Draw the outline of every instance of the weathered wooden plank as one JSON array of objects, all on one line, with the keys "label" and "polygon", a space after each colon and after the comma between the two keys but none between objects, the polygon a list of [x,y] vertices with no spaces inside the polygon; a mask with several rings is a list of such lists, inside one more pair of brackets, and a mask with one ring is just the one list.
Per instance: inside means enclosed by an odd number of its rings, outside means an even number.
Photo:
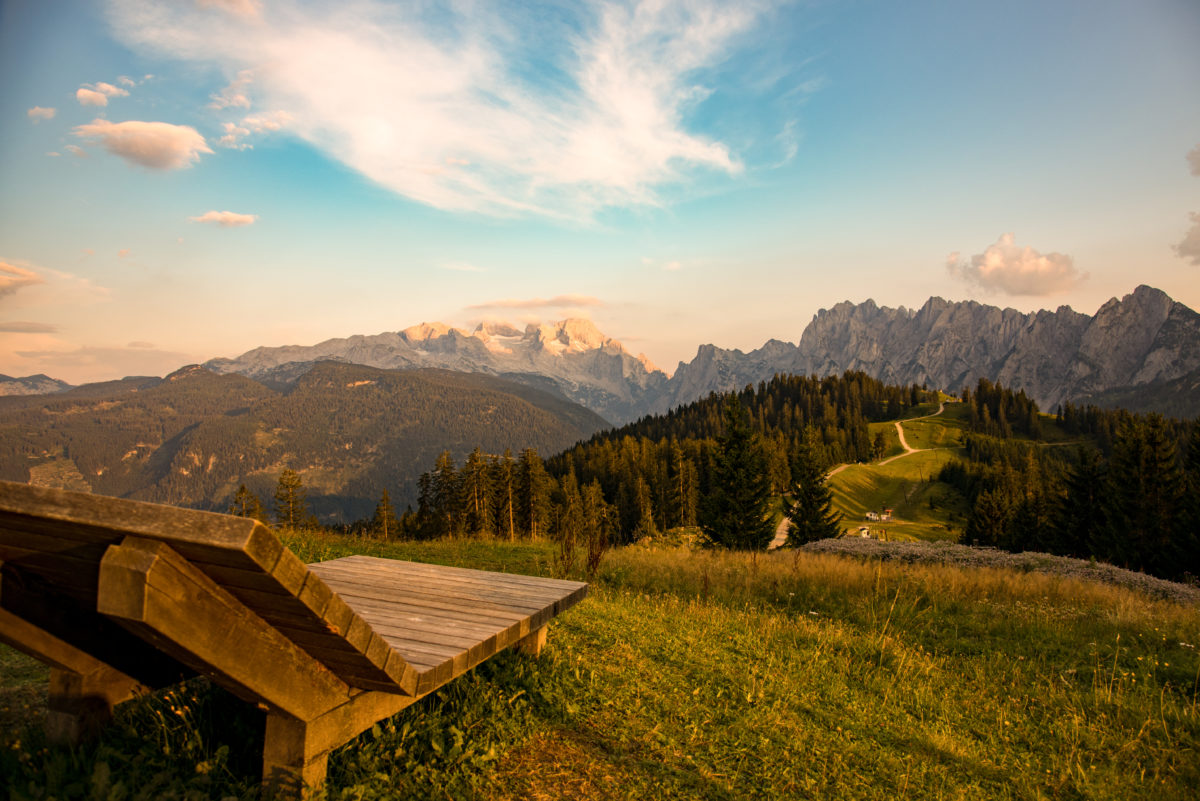
[{"label": "weathered wooden plank", "polygon": [[432,582],[445,586],[454,586],[469,590],[485,592],[499,592],[511,597],[540,599],[557,597],[581,587],[579,582],[570,582],[570,586],[561,586],[562,582],[548,583],[553,580],[542,580],[535,577],[521,577],[520,581],[513,582],[498,574],[457,569],[438,570],[435,566],[424,566],[420,569],[412,569],[412,563],[397,562],[391,565],[368,565],[361,562],[349,562],[352,557],[310,566],[320,575],[334,575],[366,582],[385,581],[390,583],[407,582]]},{"label": "weathered wooden plank", "polygon": [[353,592],[359,587],[374,587],[400,596],[413,595],[424,595],[448,601],[455,600],[463,604],[486,604],[493,607],[529,612],[539,610],[558,600],[561,595],[549,595],[536,598],[526,598],[491,590],[474,588],[448,582],[441,582],[431,578],[424,578],[407,581],[391,579],[381,579],[368,582],[361,578],[325,577],[326,583],[339,594]]},{"label": "weathered wooden plank", "polygon": [[528,616],[503,618],[471,616],[469,610],[443,611],[428,606],[416,606],[398,601],[393,602],[348,596],[347,601],[352,604],[358,614],[374,626],[376,620],[393,622],[397,625],[437,626],[445,629],[476,635],[485,635],[517,624]]},{"label": "weathered wooden plank", "polygon": [[567,579],[560,579],[549,577],[532,576],[515,573],[490,571],[420,562],[400,561],[362,555],[352,555],[338,559],[320,563],[327,565],[341,564],[359,566],[368,565],[386,570],[394,569],[412,572],[426,570],[442,575],[454,575],[466,577],[485,577],[510,583],[526,583],[538,586],[555,587],[565,590],[573,590],[586,583]]},{"label": "weathered wooden plank", "polygon": [[98,610],[119,620],[140,635],[153,634],[162,648],[242,697],[251,696],[269,707],[305,720],[349,698],[350,688],[331,671],[254,614],[191,564],[162,543],[130,537],[108,550],[101,563]]},{"label": "weathered wooden plank", "polygon": [[95,611],[95,592],[85,601],[60,592],[58,587],[41,576],[28,573],[21,566],[0,562],[0,607],[37,628],[150,687],[162,687],[193,675],[193,671],[130,633]]}]

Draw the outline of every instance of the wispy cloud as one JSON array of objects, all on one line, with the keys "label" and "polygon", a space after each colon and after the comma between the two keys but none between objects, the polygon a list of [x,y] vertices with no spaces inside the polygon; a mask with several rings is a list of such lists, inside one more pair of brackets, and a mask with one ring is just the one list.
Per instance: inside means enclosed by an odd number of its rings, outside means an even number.
[{"label": "wispy cloud", "polygon": [[570,294],[557,296],[547,299],[540,298],[522,299],[501,299],[485,303],[471,305],[466,307],[469,310],[506,309],[568,308],[573,307],[598,307],[606,305],[603,301],[595,297],[580,295]]},{"label": "wispy cloud", "polygon": [[27,110],[27,115],[35,124],[43,120],[49,120],[54,118],[56,114],[56,109],[52,107],[45,107],[35,106]]},{"label": "wispy cloud", "polygon": [[240,108],[249,109],[251,105],[246,89],[253,83],[253,70],[245,69],[239,72],[237,77],[218,93],[211,95],[209,107],[218,110],[229,108]]},{"label": "wispy cloud", "polygon": [[[744,165],[727,144],[694,131],[687,120],[712,91],[707,79],[748,39],[770,4],[656,0],[573,6],[554,16],[486,4],[397,6],[369,0],[347,4],[286,4],[265,8],[256,3],[209,0],[189,9],[141,0],[111,0],[114,28],[128,43],[240,75],[253,70],[256,102],[291,114],[289,131],[396,193],[435,207],[503,215],[537,214],[582,219],[605,207],[660,203],[662,189],[710,172],[739,175]],[[227,130],[222,146],[238,146],[241,131]],[[235,127],[257,130],[249,117]],[[252,15],[269,24],[246,24]]]},{"label": "wispy cloud", "polygon": [[43,278],[36,272],[29,268],[3,261],[0,261],[0,297],[13,294],[22,288],[44,283]]},{"label": "wispy cloud", "polygon": [[87,158],[87,153],[85,149],[73,144],[68,144],[63,147],[69,153],[78,158]]},{"label": "wispy cloud", "polygon": [[222,11],[235,17],[248,18],[254,18],[260,16],[262,4],[260,0],[195,0],[197,7],[204,9],[214,9]]},{"label": "wispy cloud", "polygon": [[1193,212],[1189,216],[1193,223],[1182,241],[1177,244],[1174,249],[1180,258],[1190,260],[1193,264],[1200,265],[1200,213]]},{"label": "wispy cloud", "polygon": [[166,170],[187,168],[199,160],[201,154],[209,154],[213,152],[207,145],[203,137],[192,127],[161,122],[129,121],[114,123],[98,117],[90,123],[78,126],[74,130],[74,134],[81,139],[96,140],[109,152],[137,165],[152,169]]},{"label": "wispy cloud", "polygon": [[24,321],[0,321],[0,333],[48,334],[57,332],[59,327],[52,325],[43,323]]},{"label": "wispy cloud", "polygon": [[163,375],[194,360],[189,354],[136,346],[140,343],[133,343],[128,347],[105,347],[89,346],[58,350],[19,350],[14,353],[29,364],[25,369],[32,369],[53,376],[59,377],[66,373],[72,382],[99,380],[116,375]]},{"label": "wispy cloud", "polygon": [[117,257],[123,259],[128,258],[131,254],[131,250],[128,248],[123,248],[118,251]]},{"label": "wispy cloud", "polygon": [[1055,252],[1043,254],[1030,247],[1015,246],[1013,233],[1005,233],[982,253],[965,258],[956,252],[947,256],[946,265],[950,274],[989,291],[998,291],[1011,295],[1044,296],[1072,289],[1088,277],[1078,271],[1071,256]]},{"label": "wispy cloud", "polygon": [[223,227],[238,227],[250,225],[257,221],[259,215],[237,213],[226,210],[222,211],[211,210],[201,215],[188,218],[190,222],[213,224]]},{"label": "wispy cloud", "polygon": [[1187,155],[1187,160],[1190,170],[1193,175],[1200,176],[1200,144],[1197,144]]}]

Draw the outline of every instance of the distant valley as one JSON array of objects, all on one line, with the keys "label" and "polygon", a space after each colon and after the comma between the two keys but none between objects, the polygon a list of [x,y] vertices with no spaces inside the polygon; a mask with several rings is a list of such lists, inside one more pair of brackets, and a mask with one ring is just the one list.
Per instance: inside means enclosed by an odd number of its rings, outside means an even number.
[{"label": "distant valley", "polygon": [[316,364],[283,392],[240,375],[219,375],[200,367],[185,368],[163,379],[143,378],[89,385],[53,396],[0,398],[0,478],[224,511],[239,484],[244,482],[268,504],[282,469],[302,471],[313,509],[322,520],[346,522],[371,513],[384,488],[401,508],[416,498],[415,479],[445,449],[460,456],[478,445],[491,455],[533,446],[542,454],[557,452],[607,426],[604,420],[590,411],[545,391],[495,377],[428,369],[397,371],[330,362]]}]

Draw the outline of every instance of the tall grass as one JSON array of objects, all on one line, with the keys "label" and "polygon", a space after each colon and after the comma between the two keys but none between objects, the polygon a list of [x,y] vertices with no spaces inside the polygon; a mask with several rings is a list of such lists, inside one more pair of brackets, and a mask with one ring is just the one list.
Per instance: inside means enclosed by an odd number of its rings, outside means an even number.
[{"label": "tall grass", "polygon": [[[1199,611],[1118,588],[1054,576],[998,570],[872,563],[819,554],[752,555],[627,547],[609,554],[586,601],[553,623],[549,643],[540,660],[503,654],[332,755],[329,798],[967,798],[1193,798],[1200,783]],[[254,797],[255,714],[211,688],[129,704],[99,742],[76,750],[44,747],[34,731],[0,734],[0,776],[21,798]],[[383,555],[547,574],[553,570],[553,545],[468,542],[381,545],[307,534],[290,543],[308,556],[365,550]]]}]

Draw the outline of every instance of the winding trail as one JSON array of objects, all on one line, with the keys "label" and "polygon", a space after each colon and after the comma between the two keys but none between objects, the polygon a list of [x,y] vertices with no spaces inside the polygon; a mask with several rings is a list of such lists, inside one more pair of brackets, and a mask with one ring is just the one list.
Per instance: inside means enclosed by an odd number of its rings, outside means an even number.
[{"label": "winding trail", "polygon": [[[937,411],[930,414],[895,422],[898,438],[904,452],[876,463],[879,467],[909,455],[927,450],[938,450],[911,448],[906,441],[902,423],[935,417],[942,414],[945,408],[945,403],[941,402]],[[774,536],[767,550],[774,550],[783,546],[786,541],[790,519],[785,515],[777,526]],[[826,480],[850,466],[848,462],[832,468],[827,475]]]}]

